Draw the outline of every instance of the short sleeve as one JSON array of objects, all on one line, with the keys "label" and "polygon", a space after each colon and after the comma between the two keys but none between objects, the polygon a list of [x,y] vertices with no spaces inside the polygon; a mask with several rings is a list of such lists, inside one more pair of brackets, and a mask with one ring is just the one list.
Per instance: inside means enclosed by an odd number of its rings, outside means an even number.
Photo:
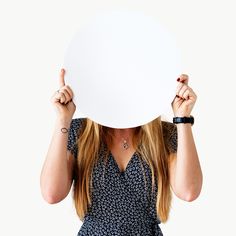
[{"label": "short sleeve", "polygon": [[177,130],[176,124],[166,121],[162,121],[163,135],[163,136],[165,143],[167,149],[169,153],[173,153],[177,152],[178,139]]},{"label": "short sleeve", "polygon": [[75,157],[77,157],[78,149],[77,144],[76,142],[79,136],[83,123],[83,122],[85,118],[75,118],[73,119],[72,120],[69,129],[67,146],[67,150],[70,150]]}]

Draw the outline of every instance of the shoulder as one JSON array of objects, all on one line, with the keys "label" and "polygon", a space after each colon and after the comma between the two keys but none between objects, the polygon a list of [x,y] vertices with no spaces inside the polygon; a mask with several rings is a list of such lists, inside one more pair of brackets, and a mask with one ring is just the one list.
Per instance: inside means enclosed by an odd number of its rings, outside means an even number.
[{"label": "shoulder", "polygon": [[86,119],[87,118],[73,118],[71,121],[69,129],[69,136],[77,136],[78,132],[82,129],[85,123]]},{"label": "shoulder", "polygon": [[71,120],[70,129],[74,129],[76,130],[81,127],[82,127],[84,122],[85,122],[86,118],[74,118]]},{"label": "shoulder", "polygon": [[67,148],[69,150],[70,150],[75,153],[77,147],[76,142],[77,144],[77,140],[80,135],[80,131],[81,131],[85,123],[86,119],[87,118],[73,118],[71,121],[69,129]]},{"label": "shoulder", "polygon": [[163,121],[162,119],[162,128],[164,141],[166,145],[168,152],[171,153],[177,152],[177,143],[178,141],[177,128],[176,124],[173,123],[168,121]]},{"label": "shoulder", "polygon": [[175,135],[177,131],[177,127],[176,124],[175,124],[171,122],[162,120],[161,122],[162,124],[163,135],[170,135],[168,136],[172,135]]}]

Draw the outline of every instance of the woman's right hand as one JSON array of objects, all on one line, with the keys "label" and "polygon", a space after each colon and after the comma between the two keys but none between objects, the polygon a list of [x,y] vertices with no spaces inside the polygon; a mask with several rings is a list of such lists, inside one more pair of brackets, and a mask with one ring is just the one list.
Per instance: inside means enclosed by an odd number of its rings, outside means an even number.
[{"label": "woman's right hand", "polygon": [[71,120],[76,109],[76,105],[74,103],[72,99],[73,97],[73,92],[69,85],[65,85],[64,77],[65,71],[62,67],[60,74],[59,83],[59,90],[54,93],[51,99],[52,103],[54,106],[56,110],[58,117],[63,120]]}]

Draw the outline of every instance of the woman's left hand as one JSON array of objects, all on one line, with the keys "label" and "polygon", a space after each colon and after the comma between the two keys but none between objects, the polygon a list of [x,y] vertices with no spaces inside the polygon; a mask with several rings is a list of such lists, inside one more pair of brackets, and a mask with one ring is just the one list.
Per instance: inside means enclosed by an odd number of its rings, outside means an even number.
[{"label": "woman's left hand", "polygon": [[176,117],[181,117],[185,116],[189,117],[193,108],[194,105],[197,99],[197,96],[192,89],[188,85],[189,78],[188,75],[184,74],[182,74],[179,78],[179,80],[177,80],[179,83],[176,90],[176,96],[172,102],[173,103],[171,103],[175,118]]}]

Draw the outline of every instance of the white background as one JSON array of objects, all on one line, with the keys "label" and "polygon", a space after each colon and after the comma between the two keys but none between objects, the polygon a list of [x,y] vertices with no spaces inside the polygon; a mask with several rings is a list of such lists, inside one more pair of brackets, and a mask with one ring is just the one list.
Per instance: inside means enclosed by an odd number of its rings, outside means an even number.
[{"label": "white background", "polygon": [[235,131],[235,69],[236,41],[235,22],[236,22],[234,1],[202,1],[184,0],[174,1],[150,1],[106,0],[62,1],[12,1],[0,1],[0,41],[1,117],[0,181],[1,190],[0,213],[1,220],[0,235],[39,235],[76,236],[81,224],[75,213],[73,206],[71,193],[60,204],[50,205],[44,201],[40,192],[39,179],[40,173],[52,135],[56,113],[50,101],[51,96],[58,87],[58,76],[63,60],[64,51],[79,23],[93,14],[99,9],[141,9],[149,14],[154,15],[176,33],[184,55],[185,71],[190,77],[189,84],[199,96],[192,113],[195,117],[195,124],[193,130],[204,177],[203,189],[199,198],[192,202],[186,202],[174,197],[169,222],[160,225],[165,236],[226,235],[236,235],[235,222],[236,200],[235,183],[236,178]]}]

